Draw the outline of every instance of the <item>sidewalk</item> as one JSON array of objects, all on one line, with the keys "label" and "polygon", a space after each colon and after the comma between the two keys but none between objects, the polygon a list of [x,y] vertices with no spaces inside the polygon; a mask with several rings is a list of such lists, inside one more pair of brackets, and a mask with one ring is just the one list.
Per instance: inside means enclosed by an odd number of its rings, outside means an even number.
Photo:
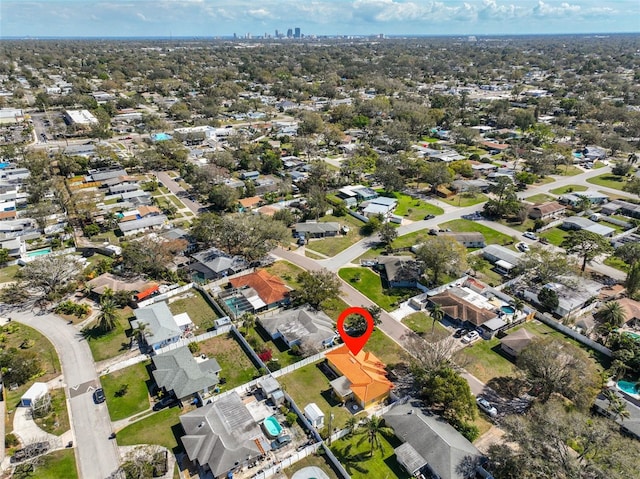
[{"label": "sidewalk", "polygon": [[148,359],[148,355],[140,353],[137,348],[126,353],[113,358],[102,361],[95,365],[98,375],[102,376],[110,373],[144,361]]}]

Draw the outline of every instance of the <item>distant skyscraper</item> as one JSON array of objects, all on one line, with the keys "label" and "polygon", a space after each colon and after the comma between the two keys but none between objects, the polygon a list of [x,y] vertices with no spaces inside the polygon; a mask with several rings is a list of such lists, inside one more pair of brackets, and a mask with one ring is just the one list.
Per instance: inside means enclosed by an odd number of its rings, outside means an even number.
[{"label": "distant skyscraper", "polygon": [[279,38],[279,32],[277,28],[275,31],[275,38]]},{"label": "distant skyscraper", "polygon": [[287,38],[292,38],[293,36],[293,31],[290,27],[287,31]]},{"label": "distant skyscraper", "polygon": [[294,38],[301,38],[301,29],[298,27],[295,28]]}]

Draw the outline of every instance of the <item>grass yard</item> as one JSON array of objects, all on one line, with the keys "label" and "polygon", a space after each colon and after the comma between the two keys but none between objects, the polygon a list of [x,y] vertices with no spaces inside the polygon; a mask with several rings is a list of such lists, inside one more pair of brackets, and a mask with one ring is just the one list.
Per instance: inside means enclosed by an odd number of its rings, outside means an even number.
[{"label": "grass yard", "polygon": [[482,203],[488,200],[487,196],[481,193],[474,196],[466,196],[463,194],[459,194],[452,196],[448,198],[439,198],[440,200],[449,204],[453,206],[461,207],[465,207],[472,206],[477,204]]},{"label": "grass yard", "polygon": [[36,424],[42,429],[51,434],[59,436],[70,429],[70,425],[69,420],[64,389],[55,389],[50,391],[51,406],[51,410],[46,416],[35,419]]},{"label": "grass yard", "polygon": [[15,278],[15,275],[21,267],[18,265],[10,265],[12,266],[7,266],[1,269],[0,270],[0,283],[14,282]]},{"label": "grass yard", "polygon": [[557,175],[566,176],[574,176],[579,174],[584,173],[584,170],[574,165],[567,165],[565,166],[561,166],[556,169],[556,173]]},{"label": "grass yard", "polygon": [[596,185],[619,190],[622,190],[624,185],[626,184],[626,178],[608,173],[606,174],[590,178],[586,180],[589,183]]},{"label": "grass yard", "polygon": [[533,187],[538,186],[551,183],[555,181],[555,179],[551,177],[547,176],[548,177],[540,178],[532,185],[535,186]]},{"label": "grass yard", "polygon": [[365,439],[359,446],[358,444],[362,436],[355,434],[351,437],[336,441],[332,444],[331,449],[342,464],[351,477],[355,479],[405,479],[410,477],[408,473],[401,467],[396,458],[393,449],[401,444],[399,440],[395,437],[389,438],[381,437],[380,441],[382,446],[382,450],[375,450],[371,456],[369,442]]},{"label": "grass yard", "polygon": [[455,232],[478,232],[483,234],[486,244],[490,244],[507,245],[512,243],[513,241],[512,237],[492,229],[486,226],[473,221],[462,219],[457,219],[438,225],[442,228],[448,228]]},{"label": "grass yard", "polygon": [[500,341],[496,338],[489,340],[485,340],[481,339],[457,352],[454,359],[461,364],[473,375],[483,382],[487,382],[496,377],[513,376],[516,370],[515,365],[509,360],[498,352]]},{"label": "grass yard", "polygon": [[619,258],[615,256],[612,255],[605,259],[604,264],[617,269],[624,272],[628,272],[629,268],[629,265]]},{"label": "grass yard", "polygon": [[472,423],[478,427],[479,433],[478,439],[476,439],[476,443],[480,439],[482,435],[489,431],[493,425],[492,423],[488,421],[482,412],[478,411],[478,414],[476,418]]},{"label": "grass yard", "polygon": [[264,269],[269,273],[282,279],[285,283],[285,284],[293,289],[297,289],[300,285],[297,281],[297,276],[305,270],[289,262],[280,259]]},{"label": "grass yard", "polygon": [[[106,402],[112,422],[113,421],[124,419],[144,411],[150,408],[149,394],[149,390],[148,386],[151,382],[147,368],[148,362],[136,364],[101,377],[101,381],[106,397]],[[125,385],[127,386],[126,393],[119,396],[118,393]]]},{"label": "grass yard", "polygon": [[561,229],[557,227],[555,227],[538,234],[538,236],[546,238],[550,243],[556,246],[560,246],[560,245],[569,232]]},{"label": "grass yard", "polygon": [[324,459],[324,455],[310,455],[295,463],[283,471],[286,476],[290,478],[297,471],[306,467],[310,467],[312,466],[320,468],[330,479],[337,479],[339,478],[338,474],[334,471],[329,462]]},{"label": "grass yard", "polygon": [[364,223],[348,214],[342,217],[337,217],[332,215],[328,215],[320,218],[320,222],[337,222],[342,225],[346,225],[350,228],[349,232],[345,235],[340,234],[334,237],[322,239],[312,240],[308,243],[308,248],[326,256],[331,257],[346,249],[362,239],[360,231]]},{"label": "grass yard", "polygon": [[343,310],[350,306],[340,298],[336,299],[328,300],[321,303],[320,309],[332,319],[333,319],[335,322]]},{"label": "grass yard", "polygon": [[555,200],[555,197],[542,193],[528,197],[526,197],[525,200],[534,204],[540,204]]},{"label": "grass yard", "polygon": [[258,373],[257,368],[246,354],[233,334],[228,334],[215,337],[199,343],[199,353],[215,358],[218,362],[221,368],[220,377],[227,379],[225,384],[220,386],[222,390],[232,389],[253,379]]},{"label": "grass yard", "polygon": [[[413,331],[419,334],[422,334],[426,332],[431,332],[433,322],[431,316],[425,312],[416,312],[402,319],[402,323]],[[438,321],[436,321],[434,331],[437,332],[441,331],[449,334],[448,330]]]},{"label": "grass yard", "polygon": [[557,195],[562,195],[567,193],[576,192],[586,191],[588,189],[586,186],[582,185],[567,185],[565,186],[553,189],[550,190],[550,193]]},{"label": "grass yard", "polygon": [[367,342],[365,349],[373,353],[379,359],[388,366],[394,365],[406,361],[408,357],[406,352],[398,344],[377,328],[375,328]]},{"label": "grass yard", "polygon": [[319,260],[325,259],[325,257],[315,253],[310,250],[311,249],[306,248],[305,249],[304,253],[306,257],[308,257],[312,259]]},{"label": "grass yard", "polygon": [[35,471],[27,476],[32,479],[78,479],[74,453],[74,449],[61,449],[53,452],[44,456],[42,464],[37,467]]},{"label": "grass yard", "polygon": [[[443,214],[444,210],[437,206],[425,202],[419,199],[398,192],[394,192],[393,195],[398,201],[398,205],[394,212],[397,215],[405,217],[412,221],[422,220],[426,214],[440,215]],[[376,190],[379,192],[382,190]]]},{"label": "grass yard", "polygon": [[345,408],[339,406],[339,402],[333,397],[333,393],[328,379],[318,366],[319,363],[313,363],[278,378],[279,382],[300,408],[304,408],[308,403],[315,402],[324,413],[327,419],[332,412],[334,416],[333,427],[338,428],[344,428],[347,419],[352,415]]},{"label": "grass yard", "polygon": [[196,327],[200,329],[199,334],[214,327],[214,320],[220,317],[207,301],[202,293],[196,289],[192,289],[182,296],[177,300],[170,302],[169,308],[174,315],[186,312]]},{"label": "grass yard", "polygon": [[97,326],[94,321],[90,327],[86,327],[83,332],[96,362],[111,358],[130,350],[130,340],[127,334],[131,329],[129,318],[133,318],[133,313],[131,307],[127,307],[118,310],[118,319],[116,328],[108,333],[103,333]]},{"label": "grass yard", "polygon": [[162,446],[174,451],[182,448],[181,444],[179,445],[177,438],[183,434],[182,426],[180,424],[179,417],[182,413],[181,409],[177,407],[172,407],[153,414],[130,425],[117,432],[117,441],[119,446],[131,446],[141,444],[154,444]]},{"label": "grass yard", "polygon": [[369,269],[360,267],[341,268],[338,273],[341,278],[366,296],[381,307],[387,311],[391,311],[395,309],[399,303],[416,294],[418,290],[409,289],[393,288],[383,289],[381,277]]},{"label": "grass yard", "polygon": [[[258,352],[268,349],[272,351],[272,359],[277,361],[281,367],[285,367],[304,358],[301,357],[292,353],[291,350],[282,339],[272,340],[267,332],[261,327],[261,326],[257,325],[249,329],[248,333],[245,337],[254,350]],[[240,329],[244,331],[244,327]]]}]

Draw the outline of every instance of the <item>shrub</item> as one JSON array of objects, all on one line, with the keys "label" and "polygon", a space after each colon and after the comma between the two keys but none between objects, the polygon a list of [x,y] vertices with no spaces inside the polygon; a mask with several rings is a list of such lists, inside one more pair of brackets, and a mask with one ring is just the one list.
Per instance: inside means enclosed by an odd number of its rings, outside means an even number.
[{"label": "shrub", "polygon": [[276,360],[270,360],[267,364],[267,366],[271,372],[276,371],[282,368],[281,364]]},{"label": "shrub", "polygon": [[17,437],[12,433],[8,433],[5,437],[5,448],[17,447],[20,443]]},{"label": "shrub", "polygon": [[471,442],[475,441],[478,437],[480,435],[478,427],[473,424],[462,421],[454,421],[453,425],[455,429],[459,431],[465,438]]},{"label": "shrub", "polygon": [[290,412],[286,414],[286,422],[289,427],[293,426],[296,422],[298,418],[297,414],[295,412],[291,411]]},{"label": "shrub", "polygon": [[263,362],[267,362],[271,360],[272,358],[272,353],[271,349],[267,348],[266,348],[258,354],[258,356]]},{"label": "shrub", "polygon": [[198,342],[192,342],[188,344],[188,348],[191,353],[193,354],[197,353],[200,349],[200,346]]}]

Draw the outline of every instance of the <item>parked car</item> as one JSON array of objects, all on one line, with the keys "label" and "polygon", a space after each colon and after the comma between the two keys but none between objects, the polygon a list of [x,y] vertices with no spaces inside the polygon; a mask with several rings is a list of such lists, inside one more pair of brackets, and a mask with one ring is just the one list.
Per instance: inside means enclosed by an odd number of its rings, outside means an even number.
[{"label": "parked car", "polygon": [[516,247],[519,251],[524,252],[528,252],[530,248],[529,247],[526,243],[522,242],[520,242],[516,244]]},{"label": "parked car", "polygon": [[104,392],[102,388],[99,388],[94,391],[93,395],[93,399],[96,404],[98,404],[103,403],[106,399]]},{"label": "parked car", "polygon": [[438,230],[432,228],[432,229],[429,230],[428,234],[431,235],[437,235],[438,231]]},{"label": "parked car", "polygon": [[467,329],[463,328],[458,328],[454,334],[454,338],[460,338],[464,336],[469,332]]},{"label": "parked car", "polygon": [[424,216],[424,220],[427,220],[435,218],[435,215],[431,214],[429,214]]},{"label": "parked car", "polygon": [[290,443],[292,440],[290,435],[286,434],[285,434],[278,437],[271,443],[272,449],[279,449]]},{"label": "parked car", "polygon": [[171,407],[176,404],[178,403],[178,399],[175,397],[171,395],[172,396],[167,396],[163,397],[160,401],[155,404],[154,403],[153,409],[154,411],[158,411],[167,407]]},{"label": "parked car", "polygon": [[523,232],[523,237],[536,241],[539,238],[533,232],[528,231],[524,233]]},{"label": "parked car", "polygon": [[491,417],[496,417],[498,413],[497,409],[493,406],[484,398],[480,396],[476,398],[476,402],[479,408],[484,412]]},{"label": "parked car", "polygon": [[466,344],[472,343],[480,338],[480,336],[478,332],[474,330],[475,331],[471,331],[465,335],[462,339],[462,342]]}]

